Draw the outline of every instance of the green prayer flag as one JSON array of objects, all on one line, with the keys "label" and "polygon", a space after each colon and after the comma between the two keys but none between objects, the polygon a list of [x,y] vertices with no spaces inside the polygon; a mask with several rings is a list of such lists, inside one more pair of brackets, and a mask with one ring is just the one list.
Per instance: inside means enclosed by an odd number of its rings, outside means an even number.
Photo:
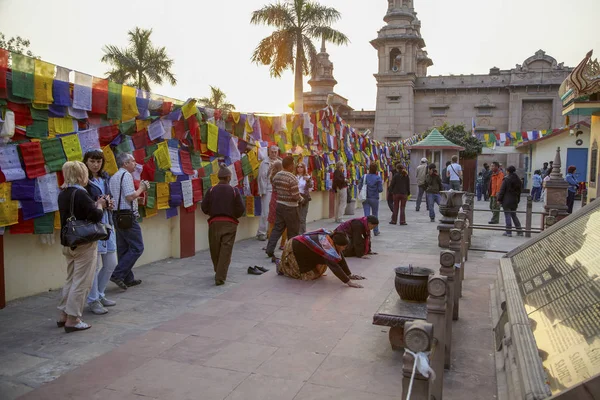
[{"label": "green prayer flag", "polygon": [[212,163],[207,163],[204,168],[205,172],[205,176],[210,176],[213,172],[213,168]]},{"label": "green prayer flag", "polygon": [[48,122],[46,121],[33,120],[33,124],[26,127],[26,136],[32,138],[44,138],[48,136]]},{"label": "green prayer flag", "polygon": [[132,120],[124,122],[120,124],[119,125],[119,130],[122,134],[131,135],[135,133],[136,120],[132,118]]},{"label": "green prayer flag", "polygon": [[150,182],[150,188],[148,189],[147,196],[146,206],[149,208],[155,208],[156,206],[156,183],[152,182]]},{"label": "green prayer flag", "polygon": [[146,218],[147,215],[146,210],[146,206],[140,205],[138,208],[138,213],[140,214],[140,218]]},{"label": "green prayer flag", "polygon": [[244,205],[244,211],[242,217],[246,217],[247,216],[246,205],[247,204],[246,200],[246,196],[242,196],[242,201]]},{"label": "green prayer flag", "polygon": [[208,176],[202,178],[203,188],[203,193],[206,194],[207,192],[211,187],[211,180],[210,176]]},{"label": "green prayer flag", "polygon": [[30,108],[32,119],[40,121],[44,121],[48,122],[48,110],[42,110],[31,107]]},{"label": "green prayer flag", "polygon": [[62,167],[67,161],[66,156],[64,152],[61,140],[59,138],[50,139],[41,141],[41,147],[45,162],[51,172],[56,172],[61,171]]},{"label": "green prayer flag", "polygon": [[121,120],[122,116],[122,85],[111,81],[109,81],[108,86],[108,107],[107,118],[113,120]]},{"label": "green prayer flag", "polygon": [[200,132],[201,142],[205,144],[209,143],[208,142],[208,125],[205,123],[200,125]]},{"label": "green prayer flag", "polygon": [[34,219],[34,234],[52,234],[54,230],[54,212],[53,212],[43,215],[45,216],[39,217]]},{"label": "green prayer flag", "polygon": [[157,168],[155,172],[154,178],[156,182],[165,182],[166,180],[166,171],[160,170],[162,169]]},{"label": "green prayer flag", "polygon": [[247,155],[245,153],[242,157],[241,161],[242,163],[242,167],[243,175],[246,176],[252,174],[252,167]]},{"label": "green prayer flag", "polygon": [[33,58],[23,55],[15,53],[11,53],[12,59],[12,94],[19,97],[32,100],[34,99],[34,78],[35,66]]},{"label": "green prayer flag", "polygon": [[145,148],[146,153],[146,157],[148,157],[152,156],[157,149],[158,149],[158,145],[157,144],[153,144],[148,146]]},{"label": "green prayer flag", "polygon": [[196,152],[190,152],[191,158],[192,168],[195,170],[202,168],[202,162],[200,154]]},{"label": "green prayer flag", "polygon": [[134,150],[131,147],[130,142],[129,140],[123,139],[121,143],[117,146],[115,148],[117,154],[122,153],[130,153]]}]

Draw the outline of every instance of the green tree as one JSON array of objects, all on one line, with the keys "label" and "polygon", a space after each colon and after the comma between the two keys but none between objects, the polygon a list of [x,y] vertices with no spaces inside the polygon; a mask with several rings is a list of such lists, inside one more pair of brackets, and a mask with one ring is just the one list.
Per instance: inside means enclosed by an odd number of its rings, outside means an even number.
[{"label": "green tree", "polygon": [[222,90],[217,87],[210,85],[210,97],[204,97],[199,99],[198,101],[207,107],[214,109],[219,109],[227,111],[235,110],[235,106],[232,104],[227,102],[226,95]]},{"label": "green tree", "polygon": [[[445,122],[445,123],[436,129],[447,139],[456,144],[465,148],[465,150],[460,152],[460,157],[464,159],[470,159],[477,158],[477,155],[482,153],[483,145],[479,139],[472,136],[471,132],[467,131],[464,124],[456,125],[450,125]],[[424,138],[430,133],[432,129],[429,129],[425,134]]]},{"label": "green tree", "polygon": [[349,40],[346,35],[332,28],[331,25],[340,19],[341,15],[335,8],[323,6],[317,2],[303,0],[286,0],[282,2],[272,3],[252,13],[251,23],[257,25],[267,25],[277,29],[269,36],[262,39],[252,55],[252,61],[258,64],[270,65],[270,75],[278,79],[285,70],[289,69],[295,72],[294,97],[294,106],[297,113],[303,112],[303,76],[311,74],[315,70],[317,52],[312,40],[318,38],[337,45],[349,44]]},{"label": "green tree", "polygon": [[161,85],[165,79],[172,85],[176,85],[177,81],[174,74],[171,71],[174,61],[168,57],[165,47],[155,47],[151,40],[152,29],[144,29],[137,27],[135,29],[128,32],[129,40],[129,46],[125,48],[120,48],[113,45],[107,45],[103,47],[104,55],[101,59],[101,61],[111,65],[112,69],[106,73],[108,79],[112,80],[119,83],[128,84],[144,90],[150,91],[150,83]]},{"label": "green tree", "polygon": [[5,35],[0,31],[0,47],[11,52],[26,55],[30,57],[37,58],[29,49],[30,41],[19,36],[13,37],[7,40]]}]

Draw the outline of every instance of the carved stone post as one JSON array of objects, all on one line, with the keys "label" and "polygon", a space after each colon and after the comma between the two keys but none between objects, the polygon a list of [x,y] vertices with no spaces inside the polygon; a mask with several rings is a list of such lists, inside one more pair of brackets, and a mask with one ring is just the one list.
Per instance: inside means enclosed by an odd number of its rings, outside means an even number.
[{"label": "carved stone post", "polygon": [[533,208],[532,202],[532,198],[531,196],[527,196],[526,215],[526,222],[525,227],[526,231],[525,233],[525,237],[529,238],[531,237],[532,221],[532,206]]},{"label": "carved stone post", "polygon": [[552,209],[548,211],[548,215],[544,217],[544,228],[548,228],[552,226],[557,222],[558,222],[558,210],[556,210]]},{"label": "carved stone post", "polygon": [[[448,300],[453,302],[453,307],[452,320],[458,320],[459,312],[459,300],[462,295],[461,261],[462,261],[461,243],[463,234],[463,229],[450,229],[450,250],[454,252],[455,264],[454,289],[455,287],[454,296]],[[461,225],[463,222],[459,220],[455,220],[455,225]]]},{"label": "carved stone post", "polygon": [[[447,314],[446,325],[446,337],[451,339],[452,335],[452,328],[453,316],[455,289],[455,266],[456,260],[455,253],[452,251],[446,250],[441,252],[440,257],[440,275],[447,277],[448,291],[448,300],[446,310]],[[444,350],[444,365],[446,369],[449,369],[451,364],[451,353],[452,341],[449,339],[446,343]]]},{"label": "carved stone post", "polygon": [[471,239],[473,234],[474,206],[475,203],[474,198],[475,195],[472,193],[468,193],[466,203],[467,207],[463,206],[464,211],[467,213],[467,218],[469,222],[467,240],[469,248],[471,245]]},{"label": "carved stone post", "polygon": [[[423,399],[429,399],[429,379],[425,377],[415,370],[415,376],[412,385],[410,384],[415,360],[413,356],[406,351],[403,357],[403,391],[402,400],[407,399],[410,391],[410,398],[414,400]],[[414,353],[430,351],[433,343],[433,324],[420,320],[405,323],[405,338],[406,348]]]},{"label": "carved stone post", "polygon": [[567,216],[568,217],[566,200],[569,184],[565,181],[561,171],[560,147],[558,147],[556,153],[552,168],[552,172],[550,176],[550,180],[546,182],[546,196],[544,208],[547,214],[551,210],[557,210],[558,212],[556,217],[556,221],[559,221]]},{"label": "carved stone post", "polygon": [[463,198],[464,192],[460,191],[440,191],[441,198],[441,202],[439,206],[439,210],[442,216],[437,228],[438,232],[438,246],[444,248],[448,248],[449,244],[449,230],[452,229],[454,221],[463,203]]},{"label": "carved stone post", "polygon": [[429,296],[427,302],[427,321],[432,324],[433,328],[435,348],[430,357],[431,366],[436,375],[436,379],[429,384],[429,399],[441,400],[443,395],[444,361],[444,351],[447,340],[451,340],[446,334],[446,311],[448,298],[447,295],[447,278],[439,275],[435,275],[429,278],[428,286]]},{"label": "carved stone post", "polygon": [[457,219],[463,221],[463,225],[462,228],[463,232],[462,241],[464,242],[461,264],[463,259],[467,260],[468,251],[467,251],[470,247],[470,241],[469,232],[472,220],[473,219],[469,219],[469,213],[463,210],[458,213]]}]

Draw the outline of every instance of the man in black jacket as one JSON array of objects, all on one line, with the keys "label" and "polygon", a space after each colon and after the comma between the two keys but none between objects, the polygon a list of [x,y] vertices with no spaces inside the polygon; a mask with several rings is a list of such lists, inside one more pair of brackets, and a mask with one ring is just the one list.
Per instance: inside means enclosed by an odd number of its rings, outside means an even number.
[{"label": "man in black jacket", "polygon": [[512,237],[512,222],[514,222],[515,227],[518,231],[516,235],[523,236],[521,224],[516,213],[520,200],[522,188],[522,184],[521,180],[516,173],[516,169],[514,166],[510,166],[505,170],[509,173],[504,179],[497,197],[498,204],[501,204],[504,210],[506,226],[506,231],[502,236]]},{"label": "man in black jacket", "polygon": [[485,163],[483,165],[484,168],[482,172],[483,181],[482,184],[482,189],[485,202],[489,201],[489,192],[492,173],[489,164]]},{"label": "man in black jacket", "polygon": [[209,243],[211,258],[214,266],[215,276],[215,284],[218,286],[225,283],[237,232],[238,220],[244,214],[245,208],[241,195],[238,189],[230,186],[231,176],[231,172],[225,165],[221,165],[219,172],[218,172],[219,184],[210,188],[204,196],[201,205],[202,211],[209,216]]}]

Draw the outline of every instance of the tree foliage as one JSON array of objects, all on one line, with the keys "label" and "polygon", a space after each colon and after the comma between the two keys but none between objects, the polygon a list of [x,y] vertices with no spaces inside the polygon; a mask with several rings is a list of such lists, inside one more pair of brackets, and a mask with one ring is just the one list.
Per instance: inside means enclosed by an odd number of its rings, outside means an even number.
[{"label": "tree foliage", "polygon": [[285,70],[292,70],[295,74],[295,96],[294,101],[296,112],[303,112],[303,76],[311,74],[316,69],[317,51],[312,40],[319,39],[338,45],[348,44],[349,40],[346,35],[330,27],[341,18],[341,14],[334,8],[324,6],[316,2],[304,0],[286,0],[270,4],[252,13],[251,23],[257,25],[267,25],[276,29],[273,33],[260,41],[251,58],[254,63],[270,66],[270,73],[272,77],[279,78]]},{"label": "tree foliage", "polygon": [[155,47],[151,40],[152,29],[144,29],[137,27],[135,29],[128,32],[129,40],[129,46],[125,48],[120,48],[113,45],[107,45],[103,47],[104,55],[100,60],[110,65],[112,69],[106,73],[108,79],[112,80],[119,83],[131,85],[143,90],[150,91],[150,83],[161,85],[165,79],[172,85],[176,85],[177,81],[174,74],[171,71],[174,61],[168,57],[165,47]]},{"label": "tree foliage", "polygon": [[232,104],[227,102],[226,95],[222,90],[217,87],[210,85],[210,96],[201,98],[198,101],[207,107],[214,109],[219,109],[227,111],[235,110],[235,106]]},{"label": "tree foliage", "polygon": [[[460,152],[460,157],[464,159],[472,159],[477,158],[477,154],[481,154],[483,146],[481,142],[478,138],[472,136],[471,132],[467,131],[464,124],[456,125],[450,125],[445,122],[445,123],[436,129],[447,139],[456,144],[465,148],[465,150]],[[433,129],[429,129],[425,134],[426,137]]]},{"label": "tree foliage", "polygon": [[[30,41],[19,36],[12,37],[7,40],[5,35],[0,31],[0,48],[7,50],[14,53],[21,54],[34,58],[39,58],[37,55],[36,57],[30,49],[29,51]],[[9,59],[9,68],[11,63]]]}]

